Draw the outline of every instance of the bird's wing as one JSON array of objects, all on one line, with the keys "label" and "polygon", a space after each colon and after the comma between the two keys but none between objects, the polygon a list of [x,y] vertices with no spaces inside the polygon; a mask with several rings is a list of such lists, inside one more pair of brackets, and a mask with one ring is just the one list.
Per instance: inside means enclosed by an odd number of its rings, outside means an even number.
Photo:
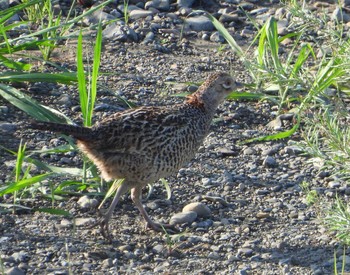
[{"label": "bird's wing", "polygon": [[97,132],[96,137],[95,146],[107,152],[114,153],[127,153],[131,154],[135,153],[139,154],[148,153],[147,146],[151,146],[158,142],[171,142],[172,139],[184,134],[190,122],[189,118],[182,113],[180,108],[173,107],[172,108],[152,107],[145,107],[129,110],[121,113],[117,113],[100,122],[93,130]]}]

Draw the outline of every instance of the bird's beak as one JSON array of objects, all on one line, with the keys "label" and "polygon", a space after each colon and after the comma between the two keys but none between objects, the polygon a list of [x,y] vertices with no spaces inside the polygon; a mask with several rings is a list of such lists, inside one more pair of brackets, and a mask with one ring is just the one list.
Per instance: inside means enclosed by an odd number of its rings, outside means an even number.
[{"label": "bird's beak", "polygon": [[240,88],[244,87],[244,84],[240,82],[236,81],[235,82],[236,88]]}]

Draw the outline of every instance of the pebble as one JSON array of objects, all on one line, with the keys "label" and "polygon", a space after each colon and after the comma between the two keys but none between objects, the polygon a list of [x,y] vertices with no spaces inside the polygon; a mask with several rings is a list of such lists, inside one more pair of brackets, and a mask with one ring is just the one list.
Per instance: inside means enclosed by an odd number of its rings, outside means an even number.
[{"label": "pebble", "polygon": [[177,0],[177,4],[179,8],[191,8],[192,6],[195,1],[196,0]]},{"label": "pebble", "polygon": [[0,122],[0,131],[1,131],[5,133],[14,133],[17,129],[17,125],[12,123],[2,122]]},{"label": "pebble", "polygon": [[254,149],[249,147],[245,149],[244,148],[243,154],[246,155],[254,155],[256,153]]},{"label": "pebble", "polygon": [[199,202],[195,202],[188,204],[183,208],[182,212],[187,212],[192,211],[196,213],[198,217],[203,217],[205,218],[210,216],[211,215],[211,211],[208,206],[203,203]]},{"label": "pebble", "polygon": [[208,254],[208,258],[211,259],[217,260],[221,259],[221,257],[219,253],[215,252],[211,252]]},{"label": "pebble", "polygon": [[85,195],[81,197],[80,197],[78,201],[77,202],[80,207],[84,209],[85,208],[93,208],[97,206],[98,205],[98,201],[94,198],[90,198],[92,197]]},{"label": "pebble", "polygon": [[158,244],[154,246],[152,250],[153,252],[157,254],[161,254],[163,252],[164,248],[164,246],[160,244]]},{"label": "pebble", "polygon": [[210,22],[209,18],[203,15],[199,15],[201,16],[191,17],[187,18],[186,21],[186,28],[187,26],[190,30],[198,32],[205,31],[213,31],[215,28],[211,21]]},{"label": "pebble", "polygon": [[276,159],[270,156],[268,156],[264,159],[263,164],[264,166],[270,168],[274,168],[278,166],[278,164],[276,160],[274,160]]},{"label": "pebble", "polygon": [[155,13],[154,12],[149,10],[144,10],[134,9],[136,10],[131,10],[129,14],[130,18],[130,19],[135,20],[142,18],[147,18],[145,17],[151,16]]},{"label": "pebble", "polygon": [[197,213],[193,211],[190,211],[186,212],[178,213],[172,216],[169,223],[172,225],[183,224],[189,224],[196,220],[197,216]]},{"label": "pebble", "polygon": [[113,260],[110,258],[105,259],[103,260],[101,265],[103,269],[104,268],[107,269],[113,267]]},{"label": "pebble", "polygon": [[249,248],[239,248],[237,252],[237,255],[244,255],[242,256],[248,257],[252,256],[252,255],[254,251],[253,249]]},{"label": "pebble", "polygon": [[28,262],[30,259],[30,257],[28,253],[23,251],[19,251],[21,252],[15,252],[11,255],[11,259],[12,258],[14,262],[18,263],[23,262]]},{"label": "pebble", "polygon": [[75,225],[79,227],[80,226],[87,226],[93,224],[96,220],[93,218],[75,218]]},{"label": "pebble", "polygon": [[331,16],[331,18],[333,21],[340,22],[348,23],[350,21],[350,17],[347,13],[343,11],[337,6],[333,12]]},{"label": "pebble", "polygon": [[217,31],[216,32],[212,32],[214,33],[210,36],[210,41],[218,43],[225,43],[226,41],[224,37]]},{"label": "pebble", "polygon": [[8,269],[7,269],[4,274],[9,275],[25,275],[26,273],[24,271],[17,267],[12,267]]},{"label": "pebble", "polygon": [[145,8],[146,10],[152,8],[162,11],[169,11],[170,7],[170,1],[168,0],[154,0],[152,1],[147,1],[145,4]]}]

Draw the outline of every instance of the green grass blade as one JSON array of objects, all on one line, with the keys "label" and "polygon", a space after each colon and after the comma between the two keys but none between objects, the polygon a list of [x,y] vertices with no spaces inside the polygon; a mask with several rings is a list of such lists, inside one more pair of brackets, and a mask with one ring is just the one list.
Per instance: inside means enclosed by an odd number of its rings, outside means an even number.
[{"label": "green grass blade", "polygon": [[21,3],[14,6],[1,11],[0,12],[0,18],[4,17],[6,15],[11,14],[11,16],[12,16],[20,11],[25,8],[41,2],[43,0],[34,0],[25,3]]},{"label": "green grass blade", "polygon": [[66,153],[75,150],[75,147],[74,147],[69,144],[65,144],[63,145],[57,146],[53,148],[49,148],[34,150],[28,151],[29,154],[40,154],[44,153],[47,154],[54,153],[52,154],[62,153]]},{"label": "green grass blade", "polygon": [[257,56],[258,64],[261,66],[263,66],[265,62],[264,63],[265,55],[265,51],[266,35],[266,31],[267,25],[265,24],[259,32],[257,36],[261,35],[260,36],[258,43],[258,46],[256,52],[257,52]]},{"label": "green grass blade", "polygon": [[258,93],[240,92],[231,92],[226,98],[226,99],[235,100],[261,100],[269,98],[266,94]]},{"label": "green grass blade", "polygon": [[23,81],[30,82],[41,82],[54,83],[71,84],[77,82],[77,76],[73,73],[66,72],[60,73],[34,73],[14,72],[8,72],[0,74],[0,82],[25,82]]},{"label": "green grass blade", "polygon": [[274,17],[270,17],[268,21],[266,23],[266,30],[265,28],[266,34],[266,38],[268,42],[269,48],[271,52],[271,56],[274,64],[275,69],[280,73],[284,73],[282,65],[280,60],[279,57],[278,50],[279,52],[279,43],[277,27],[277,22],[275,18]]},{"label": "green grass blade", "polygon": [[2,195],[13,193],[29,186],[38,182],[40,182],[47,179],[52,176],[53,176],[53,173],[45,173],[47,174],[43,174],[39,175],[29,178],[21,180],[17,182],[14,182],[2,188],[0,188],[0,196],[4,196]]},{"label": "green grass blade", "polygon": [[0,64],[4,65],[5,66],[10,69],[24,71],[28,71],[30,70],[32,66],[31,64],[27,64],[22,62],[15,61],[8,59],[2,55],[0,55]]},{"label": "green grass blade", "polygon": [[315,55],[311,46],[308,42],[307,44],[302,46],[302,48],[301,48],[297,59],[292,69],[292,76],[296,76],[296,75],[300,70],[302,66],[310,55],[311,52],[315,59]]},{"label": "green grass blade", "polygon": [[20,179],[20,174],[21,176],[23,162],[25,155],[26,144],[22,145],[22,139],[18,148],[16,164],[15,169],[15,180],[17,183]]},{"label": "green grass blade", "polygon": [[99,24],[95,43],[94,54],[93,66],[91,82],[91,88],[90,92],[89,101],[88,125],[85,126],[91,126],[92,120],[93,111],[95,103],[95,101],[97,93],[97,84],[99,72],[102,44],[102,26],[103,25]]},{"label": "green grass blade", "polygon": [[167,200],[170,200],[172,196],[171,187],[170,189],[169,183],[166,179],[162,178],[161,181],[165,188],[167,193]]},{"label": "green grass blade", "polygon": [[43,106],[33,99],[21,92],[16,89],[6,85],[0,84],[0,96],[7,100],[12,104],[34,118],[38,120],[49,121],[61,123],[72,123],[70,119],[62,114],[60,116],[56,113],[48,108]]},{"label": "green grass blade", "polygon": [[78,86],[80,105],[82,113],[84,119],[84,124],[86,127],[85,123],[87,119],[88,109],[88,98],[86,84],[86,78],[84,69],[83,56],[83,35],[81,30],[78,38],[77,53],[77,68]]},{"label": "green grass blade", "polygon": [[51,172],[57,174],[66,175],[77,176],[81,176],[83,172],[82,169],[78,168],[62,167],[58,167],[44,163],[38,160],[30,158],[26,158],[28,159],[26,160],[35,165],[39,168],[43,170]]},{"label": "green grass blade", "polygon": [[231,35],[221,23],[214,17],[211,14],[207,13],[206,14],[206,15],[210,20],[218,31],[224,38],[228,43],[232,49],[239,57],[243,57],[243,51],[242,49],[237,43]]},{"label": "green grass blade", "polygon": [[[73,19],[66,22],[58,26],[55,26],[43,29],[24,36],[14,38],[9,41],[13,44],[14,44],[14,42],[28,38],[33,37],[37,37],[42,35],[46,33],[54,31],[60,28],[73,25],[77,23],[83,18],[88,16],[105,6],[115,1],[116,0],[107,0],[98,5],[92,7],[91,9],[86,12],[81,14],[81,15],[74,17]],[[0,43],[0,48],[1,48],[7,43]],[[36,1],[39,2],[41,1]]]},{"label": "green grass blade", "polygon": [[112,185],[107,192],[104,198],[100,204],[98,208],[100,209],[108,198],[114,194],[119,187],[123,184],[124,180],[125,179],[117,179],[119,180],[115,180]]},{"label": "green grass blade", "polygon": [[240,143],[245,144],[254,142],[267,141],[272,141],[287,138],[291,136],[299,129],[300,123],[301,122],[297,122],[293,127],[292,129],[282,132],[276,133],[276,134],[259,137],[254,138],[246,140]]}]

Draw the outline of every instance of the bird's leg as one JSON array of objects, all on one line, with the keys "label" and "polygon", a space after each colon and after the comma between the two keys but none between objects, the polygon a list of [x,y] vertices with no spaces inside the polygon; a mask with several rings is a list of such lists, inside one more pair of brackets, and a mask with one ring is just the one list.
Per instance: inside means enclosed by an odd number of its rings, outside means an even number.
[{"label": "bird's leg", "polygon": [[107,212],[100,217],[96,224],[99,224],[101,228],[101,233],[103,237],[109,240],[111,240],[110,234],[109,231],[109,221],[112,216],[114,210],[119,201],[121,196],[126,193],[129,189],[129,185],[124,182],[119,187],[117,190],[111,205],[110,206]]},{"label": "bird's leg", "polygon": [[144,208],[140,198],[142,189],[143,188],[137,187],[131,189],[131,198],[143,217],[146,223],[146,227],[148,228],[152,228],[154,230],[158,232],[164,232],[164,228],[168,233],[177,233],[178,231],[175,227],[169,224],[162,224],[154,222],[149,216]]}]

